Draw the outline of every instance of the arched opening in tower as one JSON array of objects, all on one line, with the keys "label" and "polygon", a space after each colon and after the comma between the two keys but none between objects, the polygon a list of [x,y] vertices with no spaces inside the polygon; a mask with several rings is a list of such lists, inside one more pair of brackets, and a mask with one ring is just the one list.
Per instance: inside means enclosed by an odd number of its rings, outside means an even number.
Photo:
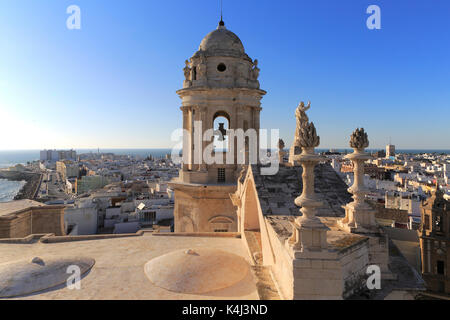
[{"label": "arched opening in tower", "polygon": [[229,130],[229,123],[230,123],[228,114],[224,112],[219,112],[215,114],[213,122],[214,136],[214,151],[219,152],[227,152],[229,148],[229,139],[228,135],[227,130]]}]

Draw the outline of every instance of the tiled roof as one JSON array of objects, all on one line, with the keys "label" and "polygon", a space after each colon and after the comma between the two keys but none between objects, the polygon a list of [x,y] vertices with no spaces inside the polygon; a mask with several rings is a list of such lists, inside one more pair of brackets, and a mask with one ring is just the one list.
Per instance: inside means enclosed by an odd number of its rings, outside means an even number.
[{"label": "tiled roof", "polygon": [[[259,199],[262,211],[264,215],[299,215],[299,209],[294,202],[295,198],[301,194],[302,188],[302,167],[280,166],[278,173],[275,175],[261,175],[259,166],[253,165],[252,170]],[[329,164],[319,164],[315,169],[315,191],[317,195],[323,202],[323,207],[318,210],[318,216],[344,216],[345,212],[342,206],[352,201],[351,194],[347,192],[348,187]]]}]

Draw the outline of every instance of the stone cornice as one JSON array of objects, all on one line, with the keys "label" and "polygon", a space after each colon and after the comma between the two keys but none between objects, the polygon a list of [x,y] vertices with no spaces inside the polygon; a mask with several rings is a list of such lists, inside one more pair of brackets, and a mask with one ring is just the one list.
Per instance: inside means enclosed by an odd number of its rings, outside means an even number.
[{"label": "stone cornice", "polygon": [[185,96],[196,94],[200,94],[213,95],[219,92],[226,93],[237,94],[241,93],[255,95],[264,96],[267,92],[264,90],[260,89],[248,88],[244,87],[240,88],[237,87],[233,88],[226,88],[204,87],[190,87],[188,88],[184,88],[176,91],[177,94],[182,98]]}]

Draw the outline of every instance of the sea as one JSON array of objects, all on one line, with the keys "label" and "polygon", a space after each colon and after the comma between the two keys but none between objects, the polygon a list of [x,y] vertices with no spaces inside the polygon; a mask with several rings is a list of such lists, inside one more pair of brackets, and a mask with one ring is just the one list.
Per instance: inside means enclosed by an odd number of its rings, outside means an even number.
[{"label": "sea", "polygon": [[[1,151],[0,149],[0,168],[7,168],[19,164],[25,164],[28,162],[39,160],[40,156],[40,150],[15,150]],[[165,157],[166,154],[172,154],[172,149],[165,149],[75,149],[77,154],[88,153],[95,153],[99,152],[104,153],[113,153],[119,155],[127,155],[144,158],[151,155],[155,158],[160,158]],[[3,202],[12,200],[26,182],[22,181],[11,181],[0,179],[0,202]],[[408,149],[401,150],[396,150],[396,153],[418,154],[427,153],[450,154],[450,150],[442,150],[438,149],[432,150]],[[334,151],[341,152],[351,152],[351,149],[334,149]],[[329,149],[317,149],[316,152],[322,152],[329,151]],[[368,149],[368,151],[377,151],[380,149]]]},{"label": "sea", "polygon": [[4,179],[0,179],[0,203],[3,202],[7,202],[13,200],[14,198],[26,183],[26,181],[9,181]]}]

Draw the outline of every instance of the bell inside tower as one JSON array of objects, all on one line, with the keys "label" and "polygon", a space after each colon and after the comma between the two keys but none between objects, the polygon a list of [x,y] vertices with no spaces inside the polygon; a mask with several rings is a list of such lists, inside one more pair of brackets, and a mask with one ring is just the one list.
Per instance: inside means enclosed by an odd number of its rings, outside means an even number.
[{"label": "bell inside tower", "polygon": [[224,116],[217,116],[214,120],[213,126],[214,130],[214,150],[217,151],[224,151],[228,149],[228,143],[229,141],[227,131],[229,128],[229,123],[228,119]]}]

